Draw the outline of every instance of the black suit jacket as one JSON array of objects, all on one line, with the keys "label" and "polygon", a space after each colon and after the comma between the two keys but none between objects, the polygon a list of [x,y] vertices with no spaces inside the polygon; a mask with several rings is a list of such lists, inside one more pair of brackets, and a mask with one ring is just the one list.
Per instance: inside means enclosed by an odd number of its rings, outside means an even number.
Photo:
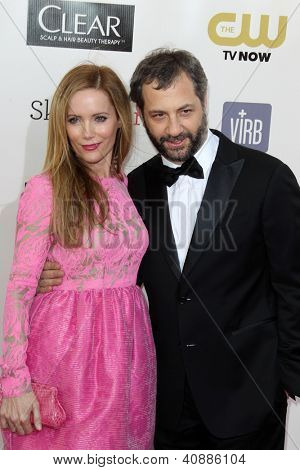
[{"label": "black suit jacket", "polygon": [[140,277],[147,291],[158,360],[157,421],[169,430],[176,426],[182,406],[185,376],[188,380],[196,405],[208,429],[216,436],[224,438],[256,431],[277,400],[285,400],[284,388],[292,395],[300,395],[300,190],[294,175],[284,163],[268,155],[234,144],[221,133],[214,131],[220,138],[219,148],[208,181],[184,267],[181,273],[170,221],[166,188],[160,180],[162,165],[160,156],[155,156],[129,174],[129,191],[150,234],[150,244],[140,267]]}]

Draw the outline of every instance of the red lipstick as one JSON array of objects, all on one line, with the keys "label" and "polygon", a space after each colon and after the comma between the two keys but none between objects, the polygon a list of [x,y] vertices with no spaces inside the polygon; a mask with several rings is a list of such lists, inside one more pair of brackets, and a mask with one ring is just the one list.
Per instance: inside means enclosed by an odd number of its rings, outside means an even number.
[{"label": "red lipstick", "polygon": [[93,151],[97,149],[99,145],[99,143],[94,143],[96,144],[82,145],[82,146],[85,151]]}]

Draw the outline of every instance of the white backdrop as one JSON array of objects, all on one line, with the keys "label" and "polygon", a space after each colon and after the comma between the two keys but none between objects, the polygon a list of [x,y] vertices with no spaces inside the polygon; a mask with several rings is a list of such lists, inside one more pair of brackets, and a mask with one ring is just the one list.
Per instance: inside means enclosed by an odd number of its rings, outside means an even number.
[{"label": "white backdrop", "polygon": [[[0,19],[1,109],[0,116],[1,128],[0,153],[2,160],[0,179],[0,312],[2,312],[5,290],[12,257],[16,214],[19,195],[27,178],[41,171],[45,153],[47,133],[47,100],[51,99],[55,86],[70,68],[86,60],[107,65],[115,69],[127,85],[134,68],[149,50],[163,46],[188,49],[199,58],[209,78],[209,121],[211,127],[221,129],[224,102],[238,102],[249,114],[258,112],[257,122],[262,123],[260,112],[261,104],[268,104],[268,113],[271,109],[271,122],[270,133],[264,123],[264,137],[268,142],[268,152],[286,162],[300,179],[300,166],[299,120],[297,114],[300,103],[300,67],[298,59],[300,38],[300,3],[295,0],[253,0],[247,3],[236,0],[115,0],[102,2],[108,4],[135,5],[135,14],[132,52],[32,46],[26,45],[28,0],[1,0],[0,5]],[[153,155],[154,151],[146,136],[133,108],[135,139],[134,147],[125,169],[129,171]],[[290,402],[286,448],[293,449],[300,447],[300,406]],[[212,18],[221,13],[231,13],[231,17],[222,17],[213,34]],[[268,15],[269,27],[263,26],[259,27],[262,15]],[[238,126],[238,122],[227,117],[229,125]],[[268,44],[267,38],[274,40],[280,32],[278,42]],[[250,27],[248,33],[246,22],[250,14]],[[281,31],[279,25],[280,16],[282,20]],[[262,57],[267,53],[268,61]],[[88,3],[101,3],[94,0]],[[258,37],[257,41],[249,40]]]}]

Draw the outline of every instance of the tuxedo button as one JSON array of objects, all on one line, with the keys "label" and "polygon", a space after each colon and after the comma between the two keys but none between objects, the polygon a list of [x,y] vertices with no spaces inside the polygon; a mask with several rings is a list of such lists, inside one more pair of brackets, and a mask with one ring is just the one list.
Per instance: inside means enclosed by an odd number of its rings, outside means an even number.
[{"label": "tuxedo button", "polygon": [[186,296],[182,296],[178,298],[178,300],[180,304],[184,304],[189,301],[191,301],[191,299]]}]

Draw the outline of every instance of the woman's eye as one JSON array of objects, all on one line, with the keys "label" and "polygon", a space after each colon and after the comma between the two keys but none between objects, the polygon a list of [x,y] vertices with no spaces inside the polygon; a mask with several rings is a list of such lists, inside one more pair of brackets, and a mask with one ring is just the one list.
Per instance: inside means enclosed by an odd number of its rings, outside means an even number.
[{"label": "woman's eye", "polygon": [[99,115],[95,117],[96,122],[105,122],[107,119],[107,117],[102,115]]},{"label": "woman's eye", "polygon": [[70,117],[67,119],[68,124],[69,123],[72,124],[76,124],[78,121],[78,117],[74,116]]}]

